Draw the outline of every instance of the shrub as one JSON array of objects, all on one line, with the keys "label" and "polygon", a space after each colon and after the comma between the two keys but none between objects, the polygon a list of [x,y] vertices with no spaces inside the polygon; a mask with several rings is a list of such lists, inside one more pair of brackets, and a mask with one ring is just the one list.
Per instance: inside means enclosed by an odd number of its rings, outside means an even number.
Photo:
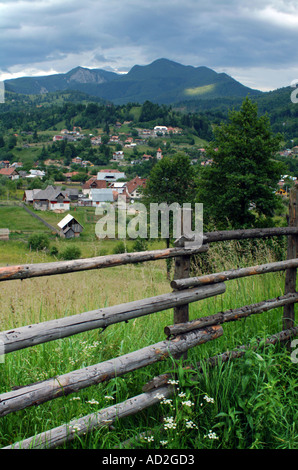
[{"label": "shrub", "polygon": [[115,246],[113,250],[113,253],[116,254],[124,253],[126,252],[125,245],[123,241],[119,241]]},{"label": "shrub", "polygon": [[50,248],[49,247],[49,240],[47,236],[43,234],[35,234],[29,237],[28,244],[29,249],[38,251],[46,249]]},{"label": "shrub", "polygon": [[58,248],[56,246],[52,246],[50,249],[50,255],[53,256],[57,256],[59,252]]},{"label": "shrub", "polygon": [[60,255],[60,257],[64,260],[71,260],[80,258],[81,254],[81,249],[75,246],[70,246],[66,248],[65,249]]},{"label": "shrub", "polygon": [[147,251],[148,247],[148,243],[146,239],[142,239],[139,237],[134,241],[133,246],[133,250],[134,252],[138,252]]}]

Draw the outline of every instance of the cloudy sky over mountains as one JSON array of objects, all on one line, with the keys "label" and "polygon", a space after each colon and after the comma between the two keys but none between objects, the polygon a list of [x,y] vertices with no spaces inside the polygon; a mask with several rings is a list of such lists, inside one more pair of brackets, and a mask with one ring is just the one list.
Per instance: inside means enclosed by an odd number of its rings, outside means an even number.
[{"label": "cloudy sky over mountains", "polygon": [[298,2],[277,0],[226,1],[214,0],[205,1],[199,0],[106,0],[29,0],[0,0],[0,79],[65,72],[79,65],[91,68],[101,68],[118,72],[127,72],[135,64],[146,65],[159,58],[166,58],[186,65],[207,66],[218,72],[225,72],[249,87],[266,90],[287,86],[298,79]]}]

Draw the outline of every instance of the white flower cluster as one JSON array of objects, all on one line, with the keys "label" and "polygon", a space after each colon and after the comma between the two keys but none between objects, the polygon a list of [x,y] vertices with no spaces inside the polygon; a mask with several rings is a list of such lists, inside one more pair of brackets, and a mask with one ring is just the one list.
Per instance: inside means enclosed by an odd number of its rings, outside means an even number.
[{"label": "white flower cluster", "polygon": [[98,406],[99,402],[93,399],[88,401],[87,402],[87,403],[92,404],[97,404]]},{"label": "white flower cluster", "polygon": [[153,436],[149,437],[151,436],[144,436],[144,440],[146,440],[148,442],[153,442],[154,441],[154,437]]},{"label": "white flower cluster", "polygon": [[174,418],[172,417],[165,417],[164,420],[164,429],[176,429],[176,423],[174,422]]},{"label": "white flower cluster", "polygon": [[170,379],[168,380],[168,384],[174,385],[178,385],[179,383],[179,381],[178,380]]},{"label": "white flower cluster", "polygon": [[182,405],[189,407],[194,406],[194,403],[189,400],[185,401],[182,401]]},{"label": "white flower cluster", "polygon": [[73,433],[74,433],[80,430],[82,428],[78,425],[73,425],[71,426],[70,426],[72,434]]},{"label": "white flower cluster", "polygon": [[216,433],[211,430],[210,429],[208,435],[204,435],[204,438],[208,438],[207,437],[210,439],[219,439],[219,438],[216,434]]},{"label": "white flower cluster", "polygon": [[190,420],[187,420],[185,424],[186,426],[186,428],[191,429],[198,429],[197,425]]},{"label": "white flower cluster", "polygon": [[206,395],[202,398],[207,402],[215,403],[214,402],[214,398],[209,397],[209,396]]}]

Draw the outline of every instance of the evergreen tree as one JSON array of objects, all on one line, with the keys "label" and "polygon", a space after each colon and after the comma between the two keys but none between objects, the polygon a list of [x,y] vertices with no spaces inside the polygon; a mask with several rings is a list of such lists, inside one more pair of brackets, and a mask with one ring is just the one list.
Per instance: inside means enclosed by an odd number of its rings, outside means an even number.
[{"label": "evergreen tree", "polygon": [[239,111],[234,110],[230,113],[228,122],[214,128],[214,138],[207,150],[207,158],[211,159],[212,163],[202,168],[198,183],[198,200],[204,204],[204,222],[212,220],[218,229],[224,229],[228,226],[235,228],[243,228],[260,225],[265,219],[268,224],[278,205],[278,199],[275,194],[278,182],[283,171],[283,165],[273,158],[279,149],[281,136],[273,134],[271,128],[268,115],[258,117],[258,107],[247,97],[243,102]]}]

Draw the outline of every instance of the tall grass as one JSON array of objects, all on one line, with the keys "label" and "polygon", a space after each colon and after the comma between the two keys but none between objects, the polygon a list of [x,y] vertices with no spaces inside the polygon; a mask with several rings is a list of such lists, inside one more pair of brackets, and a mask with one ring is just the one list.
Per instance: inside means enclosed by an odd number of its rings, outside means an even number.
[{"label": "tall grass", "polygon": [[[202,373],[197,373],[197,365],[207,358],[243,344],[251,343],[282,330],[282,308],[224,325],[224,336],[189,351],[188,360],[192,370],[184,371],[182,362],[170,359],[73,394],[1,418],[0,445],[5,446],[139,394],[144,384],[154,376],[175,369],[177,373],[177,390],[171,399],[160,398],[160,404],[136,415],[116,422],[113,428],[104,427],[84,436],[78,436],[72,443],[64,444],[66,448],[112,449],[127,440],[132,448],[166,449],[243,448],[298,448],[296,397],[297,365],[291,362],[289,351],[282,346],[271,346],[265,349],[248,350],[244,357],[212,369],[204,365]],[[25,325],[169,292],[170,288],[164,260],[144,264],[20,281],[1,283],[1,331]],[[4,364],[0,364],[1,372],[0,392],[45,379],[119,356],[165,339],[163,328],[173,323],[173,311],[169,310],[111,326],[102,332],[95,330],[30,348],[7,355]],[[228,282],[225,294],[190,305],[190,319],[196,318],[278,296],[284,294],[284,273],[273,273]],[[192,266],[192,274],[265,263],[278,259],[285,254],[283,243],[259,241],[246,243],[230,242],[211,245],[208,253],[195,259]]]}]

